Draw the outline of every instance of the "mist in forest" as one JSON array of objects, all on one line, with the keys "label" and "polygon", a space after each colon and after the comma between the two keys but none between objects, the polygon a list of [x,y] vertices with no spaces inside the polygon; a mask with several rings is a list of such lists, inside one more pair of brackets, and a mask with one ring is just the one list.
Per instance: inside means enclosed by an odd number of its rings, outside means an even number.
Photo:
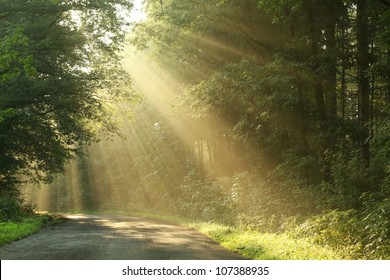
[{"label": "mist in forest", "polygon": [[[100,141],[84,147],[83,153],[66,165],[63,172],[56,175],[52,183],[38,188],[34,185],[27,185],[24,189],[25,197],[40,211],[65,212],[100,211],[150,211],[167,208],[166,204],[176,202],[181,192],[179,188],[189,171],[213,174],[215,166],[214,157],[208,141],[204,141],[210,128],[185,114],[178,94],[182,88],[180,82],[170,73],[156,64],[144,53],[128,47],[123,60],[124,67],[133,78],[134,88],[144,98],[140,104],[118,104],[114,106],[116,120],[120,127],[119,135],[101,135]],[[228,162],[219,163],[219,169],[229,168]]]}]

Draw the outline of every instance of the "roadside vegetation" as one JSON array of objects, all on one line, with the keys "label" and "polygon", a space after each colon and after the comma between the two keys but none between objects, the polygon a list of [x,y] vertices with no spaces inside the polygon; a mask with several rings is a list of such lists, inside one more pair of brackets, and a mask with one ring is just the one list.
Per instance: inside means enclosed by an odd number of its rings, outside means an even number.
[{"label": "roadside vegetation", "polygon": [[227,249],[238,253],[249,259],[264,260],[323,260],[348,259],[353,258],[345,253],[341,254],[326,245],[319,245],[307,238],[292,235],[285,233],[264,233],[251,229],[225,225],[212,222],[203,222],[172,216],[166,216],[157,214],[153,214],[145,212],[133,212],[134,215],[162,220],[182,225],[196,230],[206,235]]},{"label": "roadside vegetation", "polygon": [[[125,207],[151,209],[223,226],[217,230],[204,229],[212,236],[224,242],[230,239],[239,240],[238,231],[244,240],[251,240],[252,232],[260,232],[264,237],[293,238],[330,249],[335,252],[334,258],[369,259],[390,259],[390,74],[389,43],[390,1],[357,0],[349,1],[273,1],[251,0],[245,2],[233,0],[221,1],[168,0],[163,2],[146,1],[147,19],[135,26],[131,42],[140,50],[146,50],[163,69],[159,74],[174,77],[184,86],[177,91],[177,102],[172,101],[175,117],[153,115],[153,122],[159,124],[159,129],[146,134],[144,122],[137,131],[148,151],[131,153],[138,156],[133,162],[136,200],[129,200]],[[148,106],[149,110],[161,111],[160,107]],[[230,245],[238,248],[251,246],[244,245]]]},{"label": "roadside vegetation", "polygon": [[368,242],[368,236],[364,237],[364,225],[358,223],[352,213],[329,213],[326,215],[319,215],[311,220],[299,225],[292,223],[285,225],[284,231],[272,232],[268,232],[254,229],[247,226],[228,225],[210,221],[208,222],[196,221],[186,218],[181,218],[174,216],[167,216],[142,212],[135,212],[131,214],[163,220],[183,225],[188,227],[193,228],[206,235],[229,250],[236,252],[250,259],[265,260],[340,260],[363,259],[390,259],[389,254],[389,247],[384,247],[380,239],[375,246],[375,241],[364,244],[364,241]]},{"label": "roadside vegetation", "polygon": [[15,197],[11,196],[9,197],[4,195],[0,197],[0,246],[26,237],[39,231],[51,223],[59,221],[61,217],[45,212],[36,212],[33,206],[20,198],[15,199]]},{"label": "roadside vegetation", "polygon": [[335,250],[324,245],[319,245],[314,243],[307,239],[298,236],[293,237],[285,233],[262,233],[258,231],[245,229],[239,229],[232,227],[210,223],[196,223],[190,226],[205,234],[229,250],[234,251],[250,259],[263,260],[330,260],[350,258],[348,255],[341,255]]},{"label": "roadside vegetation", "polygon": [[[170,222],[194,229],[208,236],[213,240],[229,250],[236,252],[249,259],[262,260],[321,260],[366,259],[388,259],[388,247],[376,248],[381,250],[372,250],[375,254],[362,250],[361,237],[356,233],[354,237],[351,232],[356,231],[356,224],[342,222],[337,226],[342,228],[335,229],[334,225],[325,232],[324,225],[329,225],[329,219],[334,221],[342,214],[329,213],[328,222],[324,216],[318,216],[312,224],[308,223],[303,226],[291,225],[283,232],[264,232],[246,227],[234,225],[227,225],[215,222],[196,221],[192,219],[141,211],[137,212],[103,211],[105,212],[92,211],[88,213],[99,214],[103,213],[138,216]],[[20,216],[12,221],[0,221],[0,246],[26,237],[37,232],[51,223],[60,221],[57,215],[46,213],[39,213]],[[307,233],[307,228],[311,228],[311,233]]]},{"label": "roadside vegetation", "polygon": [[1,246],[26,237],[32,234],[36,233],[45,227],[50,223],[51,223],[58,219],[48,214],[38,214],[25,217],[20,217],[17,219],[10,221],[0,221],[0,246]]},{"label": "roadside vegetation", "polygon": [[[112,117],[112,104],[121,101],[134,102],[140,98],[132,89],[130,76],[120,67],[119,51],[125,40],[126,12],[132,8],[131,1],[124,0],[92,1],[78,1],[56,0],[52,1],[30,0],[15,0],[11,2],[0,0],[0,221],[19,218],[25,207],[20,187],[24,184],[31,183],[38,185],[50,182],[55,174],[61,171],[65,162],[81,153],[84,145],[96,140],[102,131],[108,134],[117,134],[117,126]],[[124,12],[119,14],[118,9]]]}]

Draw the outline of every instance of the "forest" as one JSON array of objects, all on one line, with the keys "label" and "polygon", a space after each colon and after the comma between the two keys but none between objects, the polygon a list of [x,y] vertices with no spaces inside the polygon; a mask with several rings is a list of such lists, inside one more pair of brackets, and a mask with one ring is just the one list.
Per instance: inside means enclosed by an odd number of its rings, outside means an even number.
[{"label": "forest", "polygon": [[[129,22],[126,12],[133,4],[125,0],[90,0],[12,1],[1,0],[0,7],[0,220],[6,220],[33,210],[31,203],[50,211],[149,211],[270,233],[287,233],[292,236],[306,237],[345,254],[345,258],[362,259],[390,259],[390,0],[143,0],[145,19]],[[26,200],[24,186],[33,183],[40,185],[44,198],[30,189]]]}]

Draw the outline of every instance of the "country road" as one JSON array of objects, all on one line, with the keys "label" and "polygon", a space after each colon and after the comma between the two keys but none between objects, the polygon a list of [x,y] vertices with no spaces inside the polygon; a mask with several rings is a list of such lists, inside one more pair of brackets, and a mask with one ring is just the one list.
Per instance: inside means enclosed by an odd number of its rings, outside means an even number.
[{"label": "country road", "polygon": [[244,259],[239,255],[228,251],[205,236],[191,229],[168,223],[145,218],[114,215],[83,215],[66,215],[66,221],[51,225],[38,233],[21,240],[0,247],[0,260],[18,259],[25,260],[135,260],[213,260]]}]

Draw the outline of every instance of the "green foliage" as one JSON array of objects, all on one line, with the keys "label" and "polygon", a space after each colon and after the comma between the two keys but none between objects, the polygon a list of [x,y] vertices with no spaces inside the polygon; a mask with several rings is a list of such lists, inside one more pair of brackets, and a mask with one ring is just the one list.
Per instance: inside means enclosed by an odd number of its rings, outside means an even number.
[{"label": "green foliage", "polygon": [[32,1],[18,0],[16,1],[0,1],[0,31],[1,35],[0,58],[0,195],[15,187],[17,182],[26,181],[38,183],[51,181],[54,174],[62,170],[64,163],[78,153],[81,145],[94,141],[102,129],[112,134],[118,130],[112,116],[111,106],[117,101],[133,101],[138,98],[131,90],[129,77],[120,66],[118,51],[124,43],[126,19],[118,13],[118,9],[126,10],[133,6],[129,1]]},{"label": "green foliage", "polygon": [[337,252],[345,258],[360,259],[390,259],[389,218],[389,202],[387,198],[382,201],[373,203],[364,202],[368,204],[363,211],[353,210],[341,211],[335,210],[315,216],[307,220],[303,223],[289,228],[290,234],[297,237],[305,236],[313,242],[317,244],[328,246]]},{"label": "green foliage", "polygon": [[25,237],[37,232],[47,225],[50,222],[54,220],[54,218],[48,215],[38,215],[36,216],[22,219],[18,221],[0,221],[0,246]]},{"label": "green foliage", "polygon": [[[114,208],[151,209],[208,221],[217,221],[238,227],[276,233],[286,230],[338,251],[344,258],[388,258],[388,199],[390,192],[389,60],[388,39],[389,12],[378,3],[370,2],[367,8],[369,20],[361,20],[361,7],[353,1],[258,1],[223,1],[168,0],[164,1],[146,1],[147,20],[135,24],[131,40],[137,47],[147,50],[184,88],[175,109],[181,112],[169,120],[149,103],[137,113],[143,116],[137,124],[131,126],[131,159],[121,175],[112,176],[116,186],[103,194],[106,201],[101,202],[97,195],[87,195],[97,181],[88,172],[94,163],[87,155],[79,159],[82,197],[88,207]],[[22,37],[13,29],[7,29],[7,42],[2,49],[11,50],[10,46],[18,47],[20,51],[2,57],[4,65],[19,64],[18,68],[7,67],[17,74],[30,67],[42,75],[25,75],[16,82],[8,81],[13,87],[3,86],[3,92],[30,89],[17,100],[24,103],[20,106],[11,99],[1,108],[1,126],[5,128],[10,124],[15,131],[0,135],[9,146],[9,139],[23,139],[7,150],[16,151],[16,146],[49,164],[40,169],[47,171],[63,162],[55,160],[72,156],[76,151],[42,138],[63,139],[69,145],[92,139],[96,132],[90,123],[92,119],[113,130],[112,124],[104,121],[110,113],[100,101],[104,94],[90,95],[95,89],[106,88],[104,92],[116,96],[121,93],[115,83],[126,79],[110,62],[112,52],[116,49],[104,35],[93,32],[96,18],[100,29],[107,31],[114,27],[95,14],[97,7],[108,8],[108,19],[113,16],[112,1],[104,4],[99,1],[87,1],[90,11],[75,5],[83,24],[81,29],[68,13],[64,14],[66,24],[55,24],[56,29],[46,28],[48,36],[39,31],[46,21],[22,30]],[[19,167],[24,165],[11,153],[0,153],[0,162]],[[55,48],[42,58],[27,55],[53,44]],[[111,194],[121,186],[126,186],[121,193],[125,202]],[[79,91],[89,93],[81,99],[69,100],[67,95],[78,96]],[[50,157],[44,147],[50,147],[60,157]],[[24,134],[36,144],[33,149],[20,135]],[[39,116],[44,112],[50,112],[50,120],[44,121]],[[258,246],[247,245],[249,254],[255,254]],[[53,72],[45,61],[55,64],[59,73]],[[46,93],[49,86],[58,85],[58,91]],[[14,125],[14,115],[21,112],[23,117]],[[215,235],[227,235],[231,232],[228,227]],[[10,58],[26,54],[29,59]],[[368,34],[362,35],[362,26],[368,28]],[[363,92],[362,80],[370,88]],[[360,52],[361,48],[369,50],[369,54]],[[369,99],[363,107],[362,97]],[[368,60],[369,68],[361,63]],[[53,37],[60,34],[58,42]],[[53,132],[53,120],[57,128]],[[124,173],[132,173],[124,179]]]},{"label": "green foliage", "polygon": [[390,200],[388,197],[380,199],[374,197],[374,195],[364,194],[363,201],[364,206],[363,210],[361,223],[363,224],[364,228],[361,234],[365,235],[361,237],[364,241],[364,249],[363,247],[364,254],[376,259],[381,258],[390,259]]},{"label": "green foliage", "polygon": [[34,210],[32,206],[28,204],[23,200],[14,195],[6,194],[0,196],[0,221],[2,221],[17,220],[27,216],[31,216],[33,214],[33,210]]},{"label": "green foliage", "polygon": [[356,210],[340,211],[335,210],[327,213],[316,216],[306,221],[298,227],[294,233],[295,236],[306,236],[318,244],[327,245],[341,252],[346,252],[346,256],[350,255],[353,258],[359,258],[363,256],[359,255],[355,255],[360,251],[362,246],[361,241],[362,228]]},{"label": "green foliage", "polygon": [[[386,195],[390,195],[390,146],[389,142],[390,136],[390,125],[386,117],[383,120],[376,123],[375,132],[376,132],[372,140],[372,164],[370,172],[373,178],[373,184],[375,184],[375,189],[382,191]],[[389,112],[389,108],[388,106],[383,109],[382,113],[387,116]]]},{"label": "green foliage", "polygon": [[234,220],[234,215],[232,215],[232,201],[229,201],[229,197],[225,195],[223,190],[218,182],[214,182],[210,179],[200,180],[200,176],[194,172],[190,172],[184,179],[183,183],[180,187],[181,195],[176,202],[180,215],[189,218],[210,221],[216,220],[217,221],[222,221],[226,223],[232,223]]},{"label": "green foliage", "polygon": [[234,227],[230,227],[214,223],[193,223],[189,225],[211,237],[211,238],[230,250],[237,252],[250,259],[265,260],[310,260],[339,259],[343,258],[332,250],[322,246],[316,245],[302,238],[293,238],[285,234],[280,234],[260,233],[256,231],[238,229]]},{"label": "green foliage", "polygon": [[28,76],[32,76],[36,74],[35,70],[32,66],[32,55],[28,53],[29,38],[24,34],[22,29],[17,27],[7,35],[3,36],[2,41],[0,47],[0,82],[5,82],[14,78],[21,74],[25,74]]},{"label": "green foliage", "polygon": [[362,171],[361,167],[362,163],[358,151],[350,151],[347,155],[341,152],[333,153],[329,151],[326,155],[325,160],[329,163],[330,167],[329,173],[332,180],[330,181],[322,181],[320,185],[323,197],[323,203],[327,209],[341,209],[345,210],[353,208],[358,208],[360,204],[359,200],[363,189],[368,185],[372,183],[369,178],[368,171]]},{"label": "green foliage", "polygon": [[183,1],[173,0],[164,2],[162,7],[158,1],[146,1],[146,10],[148,17],[146,21],[139,23],[135,26],[132,42],[137,46],[141,48],[149,47],[161,63],[176,73],[188,83],[197,83],[211,75],[214,71],[228,63],[240,61],[243,57],[248,58],[256,57],[261,61],[272,52],[272,47],[278,44],[280,34],[268,19],[267,15],[260,10],[256,9],[257,0],[246,1],[245,6],[239,1],[223,1],[215,0],[202,2],[190,0]]}]

